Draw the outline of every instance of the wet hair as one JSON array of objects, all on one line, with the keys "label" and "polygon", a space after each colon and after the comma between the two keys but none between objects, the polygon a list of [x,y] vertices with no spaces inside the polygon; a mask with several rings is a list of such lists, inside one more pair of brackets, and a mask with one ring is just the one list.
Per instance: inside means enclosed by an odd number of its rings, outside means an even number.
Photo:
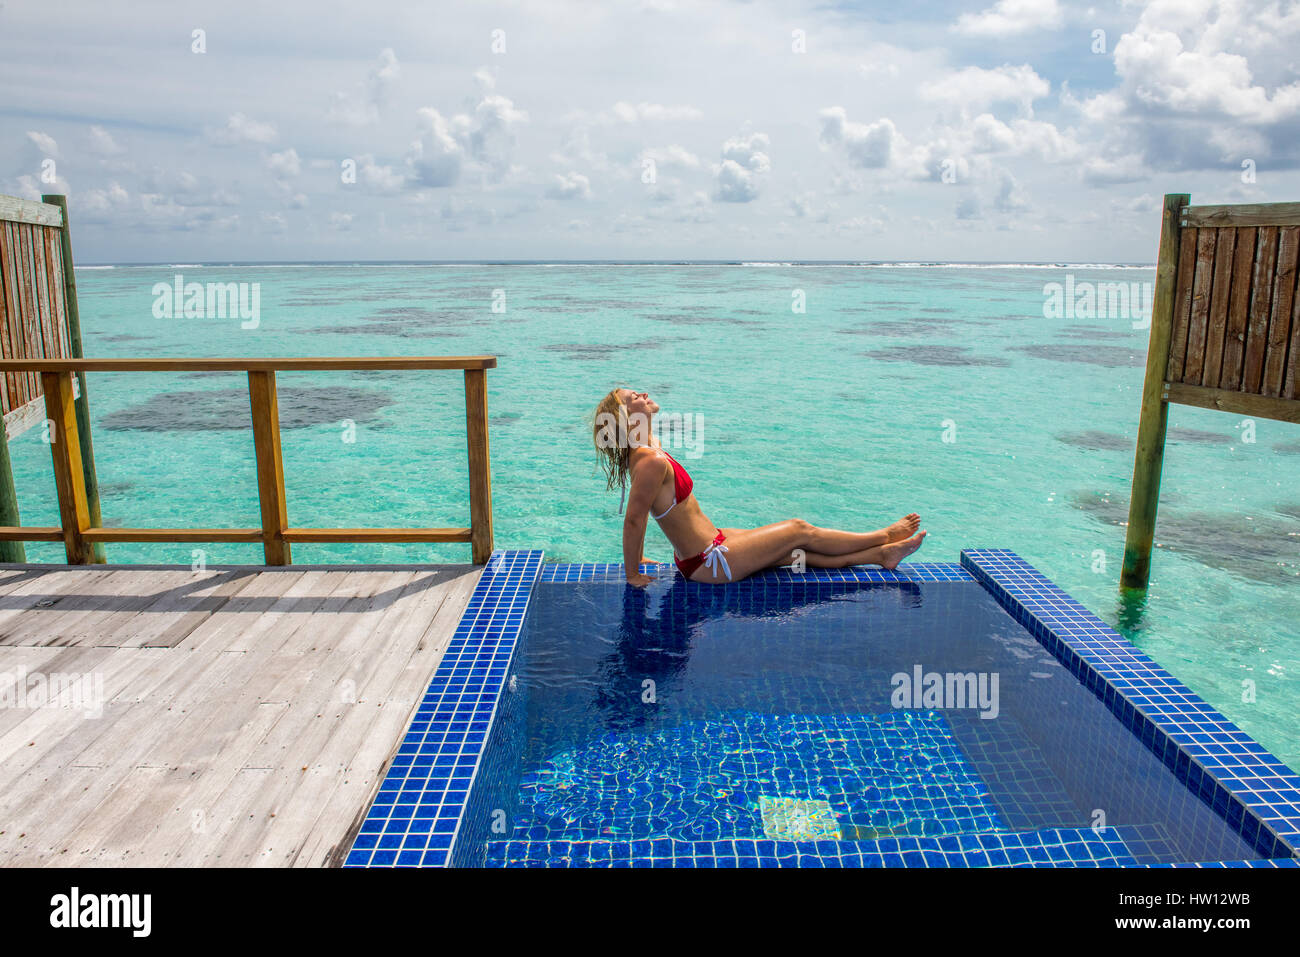
[{"label": "wet hair", "polygon": [[599,465],[606,478],[608,491],[620,486],[625,486],[630,459],[628,412],[619,394],[623,387],[619,386],[613,389],[603,397],[597,406],[592,419],[593,441],[597,452]]}]

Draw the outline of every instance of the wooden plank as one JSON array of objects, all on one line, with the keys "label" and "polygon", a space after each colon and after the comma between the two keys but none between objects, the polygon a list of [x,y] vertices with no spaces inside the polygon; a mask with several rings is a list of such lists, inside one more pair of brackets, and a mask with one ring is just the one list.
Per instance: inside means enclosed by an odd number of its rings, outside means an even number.
[{"label": "wooden plank", "polygon": [[1282,396],[1288,348],[1291,336],[1291,317],[1295,301],[1297,266],[1297,259],[1300,252],[1300,227],[1285,227],[1280,229],[1277,263],[1272,294],[1272,301],[1265,348],[1261,393],[1267,396]]},{"label": "wooden plank", "polygon": [[496,356],[466,356],[432,357],[402,356],[398,357],[287,357],[137,358],[18,359],[0,362],[0,371],[33,370],[40,372],[63,371],[226,371],[233,372],[385,370],[484,370],[496,367]]},{"label": "wooden plank", "polygon": [[35,317],[33,347],[37,350],[36,354],[43,358],[53,358],[52,316],[53,308],[50,293],[50,279],[46,241],[47,230],[43,227],[26,226],[30,233],[33,258],[33,278],[38,306],[38,313]]},{"label": "wooden plank", "polygon": [[465,388],[472,546],[472,561],[476,564],[486,563],[491,555],[493,544],[493,531],[491,505],[491,487],[486,372],[482,370],[465,370],[464,375]]},{"label": "wooden plank", "polygon": [[61,227],[63,223],[62,210],[55,206],[7,195],[0,195],[0,220],[43,226]]},{"label": "wooden plank", "polygon": [[[62,838],[98,808],[163,735],[171,734],[182,717],[207,698],[215,684],[246,657],[225,652],[226,646],[245,629],[255,630],[266,616],[258,608],[247,614],[225,614],[209,619],[186,641],[182,655],[171,649],[150,652],[128,649],[117,650],[116,655],[141,656],[152,664],[134,674],[132,681],[109,699],[104,719],[74,736],[56,741],[41,754],[6,764],[4,771],[19,783],[0,794],[0,819],[10,819],[13,808],[43,801],[41,778],[58,774],[61,769],[77,765],[97,767],[105,772],[83,793],[58,810],[57,819],[41,822],[54,841]],[[265,584],[274,593],[292,577],[258,574],[254,585]],[[306,615],[298,624],[310,630],[313,619]]]},{"label": "wooden plank", "polygon": [[[10,644],[49,644],[106,647],[140,647],[150,643],[153,636],[167,632],[171,645],[193,631],[201,621],[226,604],[228,598],[249,584],[256,572],[194,572],[180,567],[174,571],[119,569],[83,588],[70,600],[65,596],[54,607],[67,607],[67,612],[34,625],[31,631],[19,630],[8,639]],[[28,613],[28,618],[36,618],[36,613]]]},{"label": "wooden plank", "polygon": [[1189,315],[1188,338],[1184,361],[1183,381],[1201,383],[1203,373],[1207,335],[1208,318],[1211,302],[1216,246],[1218,231],[1206,228],[1198,230],[1192,304]]},{"label": "wooden plank", "polygon": [[1300,400],[1263,396],[1241,392],[1195,386],[1183,383],[1166,383],[1167,401],[1187,405],[1288,422],[1300,423]]},{"label": "wooden plank", "polygon": [[1179,238],[1179,252],[1170,259],[1179,264],[1173,296],[1172,322],[1169,339],[1167,370],[1163,377],[1178,381],[1183,379],[1188,340],[1188,331],[1192,306],[1193,283],[1198,242],[1196,229],[1183,229]]},{"label": "wooden plank", "polygon": [[132,622],[161,600],[176,587],[194,583],[194,573],[186,569],[164,571],[152,569],[146,571],[126,570],[110,581],[117,590],[110,601],[95,603],[88,613],[75,616],[64,622],[56,622],[51,629],[60,632],[59,643],[104,646],[139,647],[126,633]]},{"label": "wooden plank", "polygon": [[263,534],[262,529],[250,528],[199,528],[195,529],[115,527],[111,528],[87,528],[83,534],[84,539],[94,542],[257,542],[262,540]]},{"label": "wooden plank", "polygon": [[344,528],[336,529],[286,528],[281,536],[288,542],[309,542],[344,543],[367,542],[405,543],[416,542],[471,542],[471,528]]},{"label": "wooden plank", "polygon": [[[113,695],[100,721],[43,715],[26,732],[0,736],[0,816],[14,833],[0,838],[0,863],[7,866],[124,864],[285,863],[317,866],[346,841],[438,662],[429,647],[444,648],[478,578],[478,570],[453,578],[461,597],[449,608],[446,582],[427,589],[428,570],[394,572],[263,572],[253,576],[270,596],[283,582],[332,577],[341,582],[338,592],[359,594],[342,605],[323,600],[318,586],[291,589],[317,602],[319,614],[304,614],[284,603],[234,614],[219,610],[202,627],[208,637],[190,650],[68,649],[64,652],[99,652],[100,658],[64,659],[101,672],[116,666],[120,676],[110,682]],[[241,654],[227,641],[248,631],[249,614],[258,635]],[[343,702],[337,688],[344,678],[358,681],[357,703]],[[196,834],[193,811],[204,811],[204,828]],[[385,598],[403,580],[396,602]],[[277,614],[291,622],[288,630],[275,620]],[[295,635],[275,646],[289,630]]]},{"label": "wooden plank", "polygon": [[245,594],[259,574],[251,569],[209,571],[196,574],[195,580],[187,585],[170,589],[153,604],[139,614],[125,627],[103,637],[101,644],[122,647],[173,647],[186,639],[204,622],[216,614],[228,612],[234,600],[258,602]]},{"label": "wooden plank", "polygon": [[1205,357],[1202,372],[1201,384],[1217,388],[1221,376],[1228,315],[1233,287],[1233,276],[1236,230],[1231,228],[1220,228],[1217,235],[1214,268],[1214,275],[1206,336]]},{"label": "wooden plank", "polygon": [[1292,312],[1291,332],[1287,363],[1283,387],[1283,397],[1290,399],[1300,399],[1300,290],[1297,290]]},{"label": "wooden plank", "polygon": [[373,705],[377,712],[367,725],[356,725],[366,717],[361,710],[349,718],[353,728],[340,728],[316,761],[319,765],[338,764],[346,771],[322,806],[308,836],[290,863],[294,866],[317,867],[341,864],[391,761],[462,616],[482,571],[461,574],[443,588],[436,608],[408,619],[408,625],[394,633],[393,639],[406,649],[405,629],[420,630],[414,649],[387,653],[378,660],[382,665],[365,684],[359,685],[358,705]]},{"label": "wooden plank", "polygon": [[[241,821],[239,828],[218,830],[188,841],[174,862],[182,867],[225,862],[233,845],[269,813],[273,813],[273,798],[285,776],[300,777],[302,761],[284,756],[287,747],[331,723],[323,716],[340,703],[338,685],[329,664],[343,649],[362,647],[377,652],[371,636],[388,634],[381,622],[394,606],[386,599],[392,587],[405,588],[415,573],[374,572],[367,570],[347,573],[347,585],[334,593],[332,606],[339,609],[313,618],[313,626],[298,633],[301,639],[284,643],[269,661],[264,661],[238,685],[241,700],[267,705],[286,703],[291,705],[271,729],[240,754],[241,772],[263,769],[269,772],[258,790],[234,795],[228,790],[211,797],[205,808],[212,819]],[[195,723],[182,761],[209,761],[222,749],[201,734],[213,725]],[[356,593],[339,607],[336,600],[348,591]]]},{"label": "wooden plank", "polygon": [[260,506],[265,560],[268,565],[284,565],[291,563],[291,547],[282,535],[287,526],[287,511],[275,379],[274,371],[250,371],[248,375]]},{"label": "wooden plank", "polygon": [[1287,226],[1300,225],[1300,203],[1284,203],[1188,206],[1184,211],[1181,222],[1186,226],[1195,227]]},{"label": "wooden plank", "polygon": [[[11,321],[9,314],[10,295],[7,288],[9,279],[9,267],[7,259],[8,235],[6,224],[0,223],[0,359],[12,359],[8,337],[8,331]],[[6,428],[10,417],[20,406],[11,400],[10,390],[13,373],[5,373],[0,382],[0,410],[5,416]]]},{"label": "wooden plank", "polygon": [[[387,606],[366,612],[336,634],[336,641],[318,650],[319,662],[309,673],[299,668],[281,688],[271,692],[310,707],[294,707],[272,730],[248,759],[249,766],[273,766],[273,776],[248,809],[248,825],[221,844],[219,861],[226,866],[290,863],[319,813],[321,804],[345,770],[336,765],[321,766],[319,757],[350,716],[361,709],[354,694],[345,697],[340,690],[347,679],[360,686],[366,659],[375,659],[370,634],[392,635],[420,606],[412,600],[423,589],[418,574],[388,573],[381,579],[384,588],[400,588],[400,597]],[[390,640],[385,642],[385,655],[402,653]]]},{"label": "wooden plank", "polygon": [[140,607],[147,602],[136,591],[142,573],[119,569],[96,571],[75,575],[75,587],[49,600],[49,604],[31,609],[5,629],[2,643],[6,645],[65,646],[76,644],[75,636],[79,624],[90,619],[101,620],[110,613],[121,608]]},{"label": "wooden plank", "polygon": [[1257,228],[1245,227],[1237,230],[1232,275],[1231,293],[1224,344],[1222,368],[1219,383],[1204,383],[1235,391],[1240,387],[1243,372],[1246,332],[1248,324],[1252,286],[1252,271],[1257,241]]},{"label": "wooden plank", "polygon": [[[31,251],[27,231],[28,227],[23,224],[15,224],[11,227],[14,232],[15,245],[14,249],[20,311],[14,331],[18,362],[25,357],[36,360],[31,345],[30,324],[37,309],[34,290],[31,280]],[[35,371],[28,371],[27,398],[41,395],[40,377]]]},{"label": "wooden plank", "polygon": [[[42,197],[44,201],[61,209],[63,226],[56,235],[50,230],[52,238],[57,239],[58,259],[61,269],[58,278],[63,288],[65,327],[63,331],[69,344],[70,358],[80,358],[83,354],[73,254],[70,235],[70,222],[66,206],[66,196],[48,193]],[[103,525],[89,409],[89,399],[85,371],[78,371],[75,380],[75,405],[90,526],[99,527]],[[106,560],[103,543],[92,542],[90,548],[90,561],[103,564]],[[54,348],[50,355],[57,355],[59,350]]]},{"label": "wooden plank", "polygon": [[15,526],[0,526],[0,541],[63,541],[63,529],[56,527]]},{"label": "wooden plank", "polygon": [[[26,668],[28,678],[38,673],[46,676],[48,693],[50,679],[55,675],[73,672],[83,676],[89,670],[94,670],[89,687],[81,687],[91,695],[83,695],[82,702],[62,701],[67,705],[79,703],[84,706],[76,709],[80,714],[80,720],[85,720],[85,713],[93,710],[97,703],[94,699],[94,681],[99,676],[105,695],[110,685],[110,674],[115,670],[106,655],[108,651],[90,650],[90,655],[82,654],[82,649],[52,648],[7,647],[4,651],[7,672],[17,680],[20,669]],[[47,727],[39,716],[31,715],[31,708],[7,707],[0,711],[0,735],[7,739],[7,746],[0,754],[0,767],[4,766],[8,759],[23,748],[32,746],[32,734]],[[76,725],[74,721],[63,723],[64,730]]]},{"label": "wooden plank", "polygon": [[89,521],[76,420],[72,394],[72,372],[44,372],[42,376],[48,418],[53,422],[51,449],[67,560],[69,564],[84,564],[93,558],[89,543],[84,540],[82,533],[89,525]]},{"label": "wooden plank", "polygon": [[[1180,316],[1190,311],[1191,277],[1190,262],[1182,255],[1195,256],[1194,230],[1179,230],[1180,213],[1190,200],[1188,194],[1167,194],[1164,198],[1149,338],[1124,555],[1120,586],[1122,591],[1144,591],[1148,585],[1167,425],[1167,402],[1163,396],[1165,379],[1174,375],[1174,346],[1171,341]],[[1180,357],[1176,374],[1181,377],[1182,362]],[[1183,333],[1185,353],[1186,324]]]},{"label": "wooden plank", "polygon": [[33,427],[44,420],[44,404],[41,398],[37,397],[19,408],[12,410],[4,415],[4,427],[6,439],[11,441],[20,436]]},{"label": "wooden plank", "polygon": [[1274,227],[1260,227],[1259,232],[1252,281],[1253,287],[1251,307],[1246,338],[1242,385],[1242,391],[1258,395],[1261,389],[1271,307],[1278,246],[1278,229]]},{"label": "wooden plank", "polygon": [[52,571],[34,570],[25,574],[0,594],[0,637],[7,635],[11,629],[21,623],[30,609],[45,607],[42,603],[49,602],[74,591],[81,579],[80,569],[74,570],[61,568]]},{"label": "wooden plank", "polygon": [[[14,254],[15,250],[14,224],[0,221],[0,278],[3,282],[6,311],[3,315],[3,328],[0,332],[0,362],[21,358],[21,354],[16,350],[15,331],[19,326],[21,311],[17,283],[17,267]],[[27,373],[10,371],[5,373],[4,409],[9,410],[17,409],[32,399],[23,395],[23,386]]]}]

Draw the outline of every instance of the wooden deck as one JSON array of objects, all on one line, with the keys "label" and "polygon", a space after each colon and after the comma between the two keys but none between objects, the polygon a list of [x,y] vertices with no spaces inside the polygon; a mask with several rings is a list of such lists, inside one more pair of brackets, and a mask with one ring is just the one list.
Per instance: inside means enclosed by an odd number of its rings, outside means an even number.
[{"label": "wooden deck", "polygon": [[198,573],[182,567],[0,565],[0,693],[23,675],[82,677],[80,706],[36,706],[34,678],[26,678],[27,702],[4,696],[0,714],[0,866],[329,866],[340,862],[481,574],[482,565],[213,567]]}]

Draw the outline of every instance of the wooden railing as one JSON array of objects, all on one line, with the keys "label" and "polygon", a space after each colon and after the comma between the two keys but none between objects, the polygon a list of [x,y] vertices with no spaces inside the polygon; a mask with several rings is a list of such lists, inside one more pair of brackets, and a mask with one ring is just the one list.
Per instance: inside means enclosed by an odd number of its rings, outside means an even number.
[{"label": "wooden railing", "polygon": [[[488,561],[493,544],[486,382],[486,371],[497,364],[494,356],[465,356],[461,357],[305,358],[252,358],[16,359],[0,360],[0,372],[39,372],[45,399],[61,522],[61,527],[0,526],[0,541],[64,541],[69,564],[93,562],[92,548],[96,542],[262,542],[267,565],[290,565],[293,542],[351,543],[469,542],[475,564]],[[471,524],[469,528],[301,528],[288,525],[275,376],[276,371],[433,370],[464,370]],[[106,528],[91,524],[73,393],[74,374],[103,371],[126,372],[181,372],[214,371],[247,372],[262,526],[258,528]]]},{"label": "wooden railing", "polygon": [[1121,583],[1122,591],[1144,592],[1149,581],[1169,404],[1175,403],[1300,424],[1300,203],[1191,206],[1188,194],[1167,194],[1164,200],[1148,350]]}]

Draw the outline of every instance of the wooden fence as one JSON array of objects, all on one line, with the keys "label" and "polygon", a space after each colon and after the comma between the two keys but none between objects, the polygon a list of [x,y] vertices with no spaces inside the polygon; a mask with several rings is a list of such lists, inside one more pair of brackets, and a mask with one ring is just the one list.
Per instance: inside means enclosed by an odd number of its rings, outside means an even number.
[{"label": "wooden fence", "polygon": [[1121,588],[1144,590],[1148,585],[1169,402],[1291,422],[1300,422],[1300,293],[1296,292],[1300,256],[1300,203],[1192,206],[1186,193],[1165,196],[1150,333]]}]

